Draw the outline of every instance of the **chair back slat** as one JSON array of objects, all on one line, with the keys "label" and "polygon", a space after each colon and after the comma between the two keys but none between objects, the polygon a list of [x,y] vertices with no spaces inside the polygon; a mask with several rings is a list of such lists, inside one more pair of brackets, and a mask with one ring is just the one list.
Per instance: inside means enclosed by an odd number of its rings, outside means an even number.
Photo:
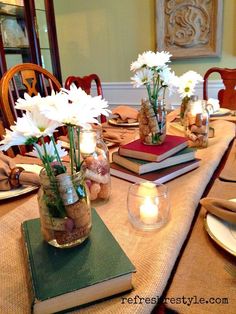
[{"label": "chair back slat", "polygon": [[37,80],[35,72],[31,70],[25,70],[27,71],[23,71],[20,73],[21,75],[23,85],[26,87],[27,91],[27,92],[30,96],[37,95],[38,92],[36,88]]},{"label": "chair back slat", "polygon": [[236,69],[232,69],[224,68],[212,67],[214,68],[211,68],[206,72],[204,76],[203,91],[203,99],[207,100],[208,98],[208,81],[209,77],[212,73],[216,73],[220,74],[224,88],[219,90],[218,92],[218,96],[219,102],[221,107],[227,108],[231,110],[236,110],[236,88],[235,90],[236,84]]},{"label": "chair back slat", "polygon": [[[49,72],[45,69],[35,64],[31,63],[23,63],[12,67],[5,73],[1,79],[0,84],[0,101],[1,109],[0,107],[1,118],[5,128],[9,128],[16,121],[17,117],[22,116],[23,112],[22,110],[16,110],[15,107],[16,100],[20,97],[24,97],[25,92],[32,96],[36,95],[39,93],[43,96],[48,96],[52,89],[56,92],[60,91],[61,85],[57,79]],[[26,149],[24,146],[20,147],[19,145],[19,152],[24,153]]]}]

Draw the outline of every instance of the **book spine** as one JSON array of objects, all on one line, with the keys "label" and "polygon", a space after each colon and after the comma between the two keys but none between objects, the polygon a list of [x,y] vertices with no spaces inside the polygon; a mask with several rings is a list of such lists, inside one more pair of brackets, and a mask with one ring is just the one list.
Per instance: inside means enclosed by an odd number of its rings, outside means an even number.
[{"label": "book spine", "polygon": [[27,281],[28,295],[29,302],[30,306],[30,312],[33,313],[33,309],[35,301],[36,295],[36,293],[34,287],[32,274],[32,270],[29,260],[30,262],[30,254],[28,246],[26,241],[23,240],[27,238],[28,238],[28,234],[26,229],[25,229],[23,223],[21,226],[22,236],[23,252],[23,256],[25,264],[25,272]]}]

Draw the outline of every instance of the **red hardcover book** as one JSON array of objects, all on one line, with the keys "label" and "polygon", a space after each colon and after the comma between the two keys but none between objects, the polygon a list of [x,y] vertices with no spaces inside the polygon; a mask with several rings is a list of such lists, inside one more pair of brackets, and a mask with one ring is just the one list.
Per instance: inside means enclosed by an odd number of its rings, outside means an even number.
[{"label": "red hardcover book", "polygon": [[155,171],[147,173],[140,175],[133,172],[113,162],[110,165],[110,169],[111,175],[112,175],[119,178],[127,180],[127,181],[136,183],[144,181],[150,181],[154,183],[164,183],[173,179],[198,167],[199,167],[200,163],[200,159],[197,159],[190,161],[176,165],[170,167]]},{"label": "red hardcover book", "polygon": [[140,139],[136,140],[124,145],[120,146],[119,150],[119,154],[123,156],[140,159],[150,161],[154,161],[158,162],[167,158],[171,156],[187,146],[188,145],[187,138],[179,136],[170,135],[166,135],[165,141],[160,145],[144,145]]}]

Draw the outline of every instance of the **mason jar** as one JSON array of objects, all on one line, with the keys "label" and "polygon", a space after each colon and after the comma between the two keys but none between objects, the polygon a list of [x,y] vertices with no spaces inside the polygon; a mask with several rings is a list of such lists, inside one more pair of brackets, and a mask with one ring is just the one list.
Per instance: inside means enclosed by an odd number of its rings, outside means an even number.
[{"label": "mason jar", "polygon": [[147,100],[142,100],[141,107],[139,115],[139,136],[142,142],[147,145],[159,145],[163,143],[165,139],[166,135],[166,108],[164,99],[159,99],[152,104]]},{"label": "mason jar", "polygon": [[98,205],[108,201],[110,197],[111,191],[110,163],[109,162],[109,152],[107,147],[102,137],[102,133],[100,129],[84,130],[86,129],[80,131],[80,153],[83,158],[83,162],[82,166],[85,172],[86,183],[89,189],[90,193],[90,200],[93,205]]},{"label": "mason jar", "polygon": [[193,97],[191,97],[184,116],[184,122],[185,134],[188,139],[188,144],[190,147],[203,148],[207,147],[208,145],[209,121],[209,115],[207,110],[206,109],[205,105],[205,101],[199,100],[197,96]]},{"label": "mason jar", "polygon": [[60,174],[52,178],[49,178],[44,168],[41,170],[40,179],[41,186],[38,193],[38,199],[42,236],[51,245],[58,248],[69,248],[81,244],[89,235],[92,227],[90,199],[89,198],[83,172],[78,172],[73,175],[66,173]]}]

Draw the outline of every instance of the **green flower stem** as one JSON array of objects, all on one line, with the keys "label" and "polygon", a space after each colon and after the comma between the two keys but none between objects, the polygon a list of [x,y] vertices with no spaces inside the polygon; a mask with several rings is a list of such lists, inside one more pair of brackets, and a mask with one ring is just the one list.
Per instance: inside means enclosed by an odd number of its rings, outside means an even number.
[{"label": "green flower stem", "polygon": [[70,147],[70,157],[71,171],[71,175],[75,174],[74,173],[74,148],[73,133],[73,127],[70,125],[68,125],[68,132]]},{"label": "green flower stem", "polygon": [[[37,143],[33,143],[33,145],[37,151],[41,160],[42,160],[43,164],[49,178],[51,175],[51,169],[50,164],[47,158],[42,155],[40,150],[36,144]],[[40,138],[40,140],[44,148],[44,152],[46,151],[45,144],[43,138]],[[46,153],[47,155],[47,152]]]},{"label": "green flower stem", "polygon": [[56,182],[56,179],[53,171],[51,167],[49,157],[47,153],[45,142],[43,137],[41,137],[41,140],[40,138],[44,151],[44,158],[43,156],[44,164],[45,168],[48,176],[49,176],[50,180],[53,179],[53,182]]},{"label": "green flower stem", "polygon": [[72,127],[72,140],[73,146],[72,146],[74,158],[74,160],[76,171],[77,169],[77,159],[76,148],[75,139],[75,135],[74,130],[75,132],[75,127]]},{"label": "green flower stem", "polygon": [[65,209],[59,192],[56,180],[56,178],[52,169],[50,165],[50,163],[46,149],[45,142],[43,137],[41,137],[40,140],[43,146],[45,155],[43,156],[37,146],[35,144],[34,146],[38,152],[38,153],[40,157],[43,162],[45,169],[51,185],[52,189],[54,189],[54,190],[56,197],[55,199],[56,207],[57,208],[59,212],[61,217],[65,217],[66,215]]},{"label": "green flower stem", "polygon": [[54,137],[52,136],[51,135],[50,139],[52,142],[54,147],[54,151],[56,154],[57,161],[59,162],[62,168],[64,168],[64,167],[61,160],[60,156],[59,156],[55,141]]},{"label": "green flower stem", "polygon": [[152,96],[150,84],[147,84],[146,86],[147,90],[150,103],[152,103]]},{"label": "green flower stem", "polygon": [[[43,155],[42,155],[40,150],[39,149],[37,144],[35,143],[33,143],[34,148],[36,149],[41,160],[44,161],[44,159]],[[43,163],[44,163],[44,162],[43,161]]]},{"label": "green flower stem", "polygon": [[76,169],[76,171],[79,171],[81,166],[80,161],[80,129],[78,126],[77,131],[77,139],[78,155]]}]

